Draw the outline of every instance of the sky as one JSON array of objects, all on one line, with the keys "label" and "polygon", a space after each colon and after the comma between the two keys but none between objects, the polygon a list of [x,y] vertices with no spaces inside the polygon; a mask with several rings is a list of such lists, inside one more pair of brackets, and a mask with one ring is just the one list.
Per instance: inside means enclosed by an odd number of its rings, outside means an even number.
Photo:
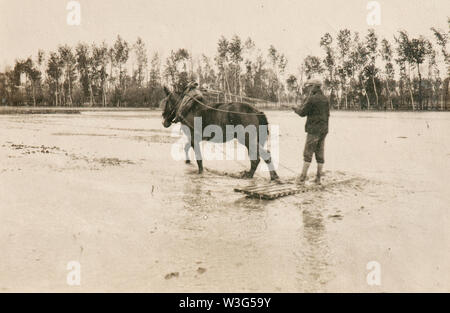
[{"label": "sky", "polygon": [[431,38],[430,26],[447,29],[447,17],[450,17],[450,0],[379,0],[381,16],[381,24],[376,26],[367,26],[367,16],[370,12],[367,8],[368,0],[167,0],[79,0],[81,11],[81,25],[73,26],[66,24],[69,11],[65,8],[69,0],[0,0],[0,71],[8,64],[12,65],[15,59],[35,56],[38,49],[55,50],[60,43],[74,45],[78,42],[103,42],[112,43],[118,34],[128,41],[133,43],[139,35],[146,44],[150,52],[155,51],[166,57],[171,50],[182,48],[189,49],[195,56],[204,53],[209,56],[215,56],[218,38],[223,35],[228,38],[237,33],[243,40],[250,36],[259,48],[265,51],[272,44],[289,59],[288,71],[295,72],[304,57],[309,54],[323,55],[319,44],[320,37],[326,32],[333,34],[340,29],[345,28],[365,34],[369,27],[373,27],[379,36],[393,40],[394,33],[401,29],[407,30],[411,35],[423,34]]}]

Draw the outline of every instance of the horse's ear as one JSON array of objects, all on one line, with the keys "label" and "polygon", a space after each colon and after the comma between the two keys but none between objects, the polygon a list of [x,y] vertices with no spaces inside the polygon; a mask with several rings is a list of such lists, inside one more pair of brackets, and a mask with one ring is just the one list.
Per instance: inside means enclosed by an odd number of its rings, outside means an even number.
[{"label": "horse's ear", "polygon": [[164,85],[163,89],[166,95],[169,96],[170,94],[170,90],[165,86]]}]

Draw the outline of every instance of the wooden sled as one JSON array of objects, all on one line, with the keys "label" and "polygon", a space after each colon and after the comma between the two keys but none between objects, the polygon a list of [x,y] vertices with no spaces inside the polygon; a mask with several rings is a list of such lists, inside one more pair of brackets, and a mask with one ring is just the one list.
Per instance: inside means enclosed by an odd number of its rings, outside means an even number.
[{"label": "wooden sled", "polygon": [[265,185],[246,187],[238,187],[234,188],[234,192],[240,192],[245,194],[249,197],[267,200],[273,200],[282,197],[295,194],[306,191],[308,188],[307,186],[303,186],[291,183],[277,184],[279,183],[271,183]]},{"label": "wooden sled", "polygon": [[347,180],[337,181],[331,182],[324,185],[309,184],[307,183],[304,185],[298,185],[294,183],[285,183],[281,184],[277,183],[272,183],[258,186],[242,187],[238,187],[234,188],[234,191],[246,194],[248,197],[267,200],[273,200],[278,198],[296,194],[304,192],[324,190],[326,188],[338,185],[349,183],[356,179],[345,179]]}]

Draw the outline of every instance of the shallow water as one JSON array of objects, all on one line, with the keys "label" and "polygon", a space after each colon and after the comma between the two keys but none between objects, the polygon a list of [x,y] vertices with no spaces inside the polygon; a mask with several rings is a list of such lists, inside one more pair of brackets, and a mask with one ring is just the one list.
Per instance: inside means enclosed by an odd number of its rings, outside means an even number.
[{"label": "shallow water", "polygon": [[[234,187],[269,182],[263,165],[253,180],[235,179],[232,175],[250,167],[247,161],[203,161],[207,171],[199,176],[195,164],[187,165],[171,158],[171,148],[178,138],[171,137],[172,129],[163,129],[159,112],[85,112],[80,115],[20,115],[0,116],[0,243],[4,256],[0,261],[0,291],[238,291],[299,292],[344,291],[449,291],[449,229],[447,177],[450,173],[450,142],[446,137],[450,132],[450,113],[382,113],[332,112],[326,146],[326,175],[323,190],[303,193],[272,201],[250,199],[232,191]],[[267,113],[270,124],[279,127],[279,152],[280,167],[278,171],[283,180],[292,180],[301,168],[305,122],[293,113],[271,111]],[[81,287],[73,287],[66,285],[67,263],[73,260],[80,262],[82,271]],[[381,286],[368,286],[366,264],[371,261],[380,262],[382,277]],[[310,170],[312,181],[315,163]]]}]

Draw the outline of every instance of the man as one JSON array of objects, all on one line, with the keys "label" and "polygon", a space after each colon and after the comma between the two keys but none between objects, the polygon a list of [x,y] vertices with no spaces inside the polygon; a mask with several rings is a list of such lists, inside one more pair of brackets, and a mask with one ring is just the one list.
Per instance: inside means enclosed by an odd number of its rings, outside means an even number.
[{"label": "man", "polygon": [[303,184],[307,177],[307,173],[311,163],[313,155],[314,153],[317,163],[317,173],[315,182],[320,185],[324,162],[324,150],[325,138],[328,132],[329,110],[329,104],[328,100],[323,93],[321,89],[321,82],[317,80],[310,80],[305,85],[303,90],[306,98],[302,106],[293,108],[296,113],[303,117],[307,117],[305,128],[307,135],[304,151],[304,163],[301,175],[297,178],[296,182],[299,184]]},{"label": "man", "polygon": [[188,83],[183,93],[183,99],[182,99],[177,111],[176,116],[175,122],[181,121],[187,114],[195,103],[198,102],[203,103],[203,95],[201,91],[196,87],[198,87],[198,83],[194,82],[189,82],[191,83]]}]

